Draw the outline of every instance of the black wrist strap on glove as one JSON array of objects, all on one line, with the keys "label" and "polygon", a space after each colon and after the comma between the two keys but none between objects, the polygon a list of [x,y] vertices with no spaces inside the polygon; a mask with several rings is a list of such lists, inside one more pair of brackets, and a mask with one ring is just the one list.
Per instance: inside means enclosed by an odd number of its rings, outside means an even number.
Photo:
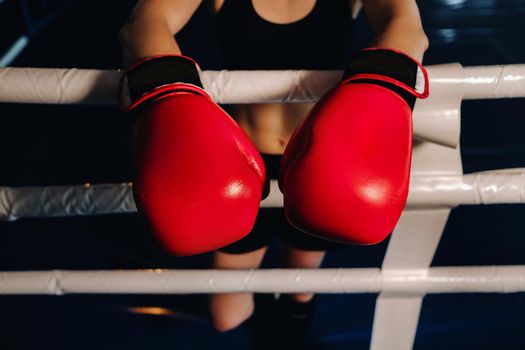
[{"label": "black wrist strap on glove", "polygon": [[120,81],[119,90],[119,103],[123,109],[129,110],[145,101],[150,97],[155,97],[162,92],[160,88],[164,88],[176,84],[183,84],[203,89],[203,85],[200,79],[198,66],[193,60],[187,57],[178,55],[179,56],[157,56],[146,59],[138,63],[127,70]]},{"label": "black wrist strap on glove", "polygon": [[345,69],[342,79],[343,82],[366,82],[382,86],[395,92],[403,98],[412,110],[417,98],[426,98],[428,95],[428,77],[424,68],[416,61],[402,52],[390,49],[372,48],[360,51],[350,59]]}]

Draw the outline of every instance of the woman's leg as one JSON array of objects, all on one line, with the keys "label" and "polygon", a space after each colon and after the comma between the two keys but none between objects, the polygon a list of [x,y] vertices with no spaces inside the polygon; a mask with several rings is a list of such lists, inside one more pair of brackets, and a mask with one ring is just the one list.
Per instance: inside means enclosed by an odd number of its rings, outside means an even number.
[{"label": "woman's leg", "polygon": [[[319,268],[325,255],[325,251],[317,250],[304,250],[293,247],[283,242],[282,255],[282,259],[283,267],[288,268]],[[313,294],[309,293],[299,293],[297,294],[290,294],[289,297],[295,301],[304,303],[309,301],[313,298]]]},{"label": "woman's leg", "polygon": [[[235,328],[251,316],[254,310],[253,293],[228,293],[226,294],[212,294],[210,297],[210,310],[213,326],[219,331],[224,332]],[[232,254],[220,251],[215,251],[213,259],[213,268],[218,269],[246,269],[259,268],[267,248],[266,246],[250,252],[239,254]]]}]

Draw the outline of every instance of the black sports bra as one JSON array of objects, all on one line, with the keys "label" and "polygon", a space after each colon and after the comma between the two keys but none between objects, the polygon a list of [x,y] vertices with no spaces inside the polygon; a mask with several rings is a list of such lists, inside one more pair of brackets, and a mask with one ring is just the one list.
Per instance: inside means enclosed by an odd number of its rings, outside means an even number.
[{"label": "black sports bra", "polygon": [[224,69],[235,70],[256,70],[260,69],[269,70],[292,69],[342,69],[349,55],[350,37],[350,32],[352,25],[351,11],[347,0],[318,0],[310,13],[300,20],[289,24],[280,24],[272,23],[260,17],[255,10],[251,0],[226,0],[216,16],[217,31],[219,40],[223,53]]}]

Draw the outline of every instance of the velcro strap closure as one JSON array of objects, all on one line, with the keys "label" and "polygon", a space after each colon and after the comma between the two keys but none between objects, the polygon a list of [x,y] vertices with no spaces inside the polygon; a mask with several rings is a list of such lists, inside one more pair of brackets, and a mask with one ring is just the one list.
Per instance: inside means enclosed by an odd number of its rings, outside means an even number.
[{"label": "velcro strap closure", "polygon": [[175,56],[157,56],[148,58],[134,65],[125,72],[120,81],[118,95],[119,105],[126,110],[130,110],[142,103],[151,99],[159,94],[166,94],[167,90],[184,90],[205,95],[202,83],[200,79],[198,65],[191,59],[184,56],[179,55]]},{"label": "velcro strap closure", "polygon": [[361,51],[351,58],[343,74],[342,83],[358,80],[375,80],[392,84],[404,90],[410,94],[418,98],[426,98],[429,94],[429,88],[428,75],[424,67],[418,62],[409,56],[402,52],[394,49],[374,48],[368,48]]}]

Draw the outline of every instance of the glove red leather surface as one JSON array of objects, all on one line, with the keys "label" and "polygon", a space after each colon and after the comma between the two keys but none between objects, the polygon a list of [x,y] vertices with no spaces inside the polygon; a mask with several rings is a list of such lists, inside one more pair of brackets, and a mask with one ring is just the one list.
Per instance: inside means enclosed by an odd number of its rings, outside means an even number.
[{"label": "glove red leather surface", "polygon": [[414,60],[398,51],[383,49],[368,49],[361,52],[349,62],[342,81],[319,101],[292,136],[282,159],[280,173],[280,187],[284,196],[284,205],[287,218],[292,225],[303,231],[322,238],[350,244],[373,244],[383,241],[394,228],[406,203],[408,193],[412,147],[412,110],[416,97],[425,98],[428,94],[428,81],[424,68]]},{"label": "glove red leather surface", "polygon": [[[145,218],[150,229],[166,250],[175,255],[191,255],[214,250],[239,240],[251,231],[258,211],[266,178],[264,164],[260,155],[244,132],[227,113],[211,100],[201,87],[195,62],[181,56],[167,56],[145,61],[146,65],[156,64],[155,60],[161,60],[159,67],[138,67],[138,72],[133,77],[133,68],[123,84],[146,87],[146,91],[121,86],[121,105],[128,109],[136,108],[138,112],[134,140],[134,195],[139,211]],[[152,83],[147,80],[159,75],[163,78]],[[163,84],[162,79],[170,80]]]}]

